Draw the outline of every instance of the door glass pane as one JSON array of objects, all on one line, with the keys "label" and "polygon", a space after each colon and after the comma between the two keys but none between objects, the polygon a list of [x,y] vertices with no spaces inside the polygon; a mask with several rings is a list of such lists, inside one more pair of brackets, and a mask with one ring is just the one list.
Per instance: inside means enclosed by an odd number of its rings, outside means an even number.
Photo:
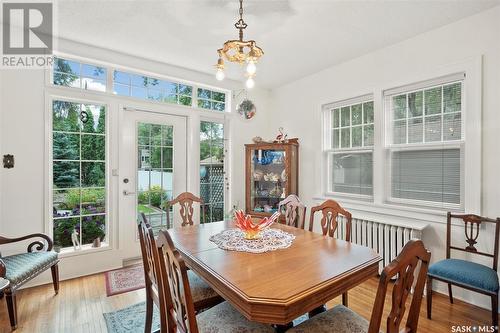
[{"label": "door glass pane", "polygon": [[222,221],[224,218],[224,185],[225,181],[224,162],[224,128],[223,124],[214,122],[202,121],[200,124],[200,195],[205,204],[203,208],[205,216],[205,219],[201,218],[201,222],[207,222]]},{"label": "door glass pane", "polygon": [[[137,179],[137,204],[138,220],[140,220],[140,214],[144,213],[155,232],[161,229],[169,228],[173,226],[173,216],[172,209],[164,207],[166,202],[172,199],[173,187],[173,165],[172,161],[173,157],[173,126],[147,123],[137,123],[137,144],[138,148],[137,155],[138,162]],[[169,215],[167,220],[167,212]]]}]

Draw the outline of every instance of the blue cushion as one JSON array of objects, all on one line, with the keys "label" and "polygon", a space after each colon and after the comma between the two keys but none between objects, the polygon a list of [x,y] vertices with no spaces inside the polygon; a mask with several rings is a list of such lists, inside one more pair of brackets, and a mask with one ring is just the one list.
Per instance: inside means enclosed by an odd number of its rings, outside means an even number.
[{"label": "blue cushion", "polygon": [[434,264],[429,267],[428,274],[432,277],[442,278],[447,280],[483,290],[489,292],[497,292],[499,289],[499,279],[496,271],[484,265],[468,261],[457,259],[445,259]]},{"label": "blue cushion", "polygon": [[52,251],[48,252],[43,252],[23,253],[2,258],[3,261],[6,267],[6,274],[5,278],[9,280],[11,284],[10,288],[14,288],[47,269],[57,261],[57,253]]}]

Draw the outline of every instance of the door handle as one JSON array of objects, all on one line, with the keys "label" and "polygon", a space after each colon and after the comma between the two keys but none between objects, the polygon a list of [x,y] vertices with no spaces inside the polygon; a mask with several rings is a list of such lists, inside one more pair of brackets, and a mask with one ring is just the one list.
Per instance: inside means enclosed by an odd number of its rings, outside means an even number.
[{"label": "door handle", "polygon": [[136,192],[130,192],[126,190],[123,190],[123,195],[127,196],[132,195],[136,194],[134,193]]}]

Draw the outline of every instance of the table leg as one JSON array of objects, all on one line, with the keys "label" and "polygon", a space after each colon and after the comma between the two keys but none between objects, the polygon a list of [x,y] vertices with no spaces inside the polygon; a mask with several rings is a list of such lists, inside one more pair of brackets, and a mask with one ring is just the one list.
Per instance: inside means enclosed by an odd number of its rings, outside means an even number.
[{"label": "table leg", "polygon": [[312,310],[308,313],[309,317],[310,318],[311,318],[316,315],[321,313],[327,311],[326,306],[327,305],[322,305]]},{"label": "table leg", "polygon": [[283,333],[285,332],[289,329],[293,327],[293,322],[289,322],[288,324],[284,325],[277,325],[279,324],[273,325],[276,333]]}]

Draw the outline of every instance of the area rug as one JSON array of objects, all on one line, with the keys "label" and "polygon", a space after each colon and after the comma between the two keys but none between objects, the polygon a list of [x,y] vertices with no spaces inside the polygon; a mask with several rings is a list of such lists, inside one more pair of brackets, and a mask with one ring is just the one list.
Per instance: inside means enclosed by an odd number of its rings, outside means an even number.
[{"label": "area rug", "polygon": [[[103,313],[107,328],[108,333],[129,333],[144,332],[146,309],[145,301],[111,313]],[[160,326],[159,310],[154,305],[152,328],[152,332],[159,330]]]},{"label": "area rug", "polygon": [[[144,332],[146,310],[145,301],[126,308],[112,312],[103,314],[106,322],[108,333]],[[154,306],[152,326],[152,332],[159,330],[160,326],[160,321],[158,309]],[[308,319],[308,315],[302,315],[293,321],[294,325],[295,326]]]},{"label": "area rug", "polygon": [[106,286],[106,293],[108,297],[111,296],[131,291],[140,289],[145,287],[144,272],[143,266],[139,264],[118,269],[106,272],[105,274]]}]

